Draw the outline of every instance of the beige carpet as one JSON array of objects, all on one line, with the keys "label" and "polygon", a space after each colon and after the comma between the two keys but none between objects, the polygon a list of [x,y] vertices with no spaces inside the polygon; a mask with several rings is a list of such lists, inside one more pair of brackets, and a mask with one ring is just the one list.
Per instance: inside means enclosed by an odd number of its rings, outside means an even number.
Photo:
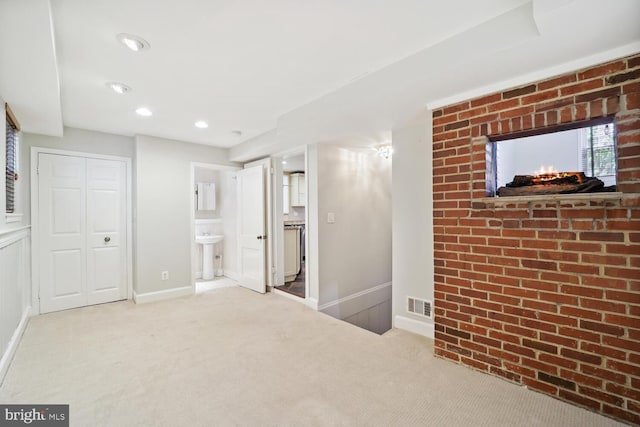
[{"label": "beige carpet", "polygon": [[225,288],[189,297],[143,305],[121,302],[32,317],[0,392],[2,403],[70,403],[71,426],[481,426],[609,426],[622,424],[501,380],[433,357],[431,340],[397,330],[380,336],[308,309],[301,304],[273,294],[260,295],[241,288]]}]

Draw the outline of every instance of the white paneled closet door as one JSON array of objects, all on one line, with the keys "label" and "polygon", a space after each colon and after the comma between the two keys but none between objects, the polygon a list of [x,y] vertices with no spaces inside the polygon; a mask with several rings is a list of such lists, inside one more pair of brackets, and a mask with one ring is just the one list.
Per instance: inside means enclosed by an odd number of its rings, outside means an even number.
[{"label": "white paneled closet door", "polygon": [[38,162],[38,221],[39,243],[39,278],[40,312],[43,313],[125,299],[127,290],[126,211],[126,167],[124,162],[115,160],[102,160],[63,155],[39,153]]},{"label": "white paneled closet door", "polygon": [[87,290],[88,304],[98,304],[122,299],[126,299],[126,232],[124,228],[126,223],[125,185],[126,169],[125,163],[121,161],[87,159]]}]

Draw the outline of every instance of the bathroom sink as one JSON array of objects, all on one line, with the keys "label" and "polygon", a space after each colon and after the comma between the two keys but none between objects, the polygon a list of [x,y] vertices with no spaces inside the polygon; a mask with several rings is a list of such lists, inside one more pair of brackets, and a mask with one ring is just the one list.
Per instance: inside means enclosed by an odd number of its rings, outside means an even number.
[{"label": "bathroom sink", "polygon": [[222,235],[202,235],[200,236],[196,236],[195,239],[196,243],[202,244],[204,245],[209,244],[213,244],[222,241],[224,236]]}]

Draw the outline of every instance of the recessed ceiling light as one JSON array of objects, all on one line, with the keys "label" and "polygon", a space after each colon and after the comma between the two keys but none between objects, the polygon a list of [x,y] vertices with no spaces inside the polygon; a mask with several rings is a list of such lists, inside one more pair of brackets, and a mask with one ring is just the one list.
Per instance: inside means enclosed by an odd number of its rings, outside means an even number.
[{"label": "recessed ceiling light", "polygon": [[197,128],[204,129],[208,128],[208,126],[207,122],[203,121],[198,121],[194,123]]},{"label": "recessed ceiling light", "polygon": [[122,83],[116,82],[109,82],[105,84],[108,87],[118,94],[123,94],[132,90],[130,87]]},{"label": "recessed ceiling light", "polygon": [[139,107],[141,108],[136,109],[136,113],[141,116],[147,117],[152,115],[153,114],[148,108],[144,107]]},{"label": "recessed ceiling light", "polygon": [[230,133],[235,137],[239,137],[242,136],[242,132],[238,130],[235,130]]},{"label": "recessed ceiling light", "polygon": [[121,33],[116,36],[118,41],[119,41],[131,50],[137,52],[142,50],[146,50],[150,48],[150,44],[145,40],[138,36],[130,34],[125,33]]},{"label": "recessed ceiling light", "polygon": [[287,161],[283,160],[282,163],[283,165],[287,164]]}]

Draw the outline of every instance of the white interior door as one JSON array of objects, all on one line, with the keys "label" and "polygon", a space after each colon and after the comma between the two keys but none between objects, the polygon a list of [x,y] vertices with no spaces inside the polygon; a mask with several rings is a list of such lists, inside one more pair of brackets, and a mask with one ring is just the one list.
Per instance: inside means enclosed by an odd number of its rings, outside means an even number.
[{"label": "white interior door", "polygon": [[42,313],[125,299],[127,290],[126,207],[126,166],[124,161],[91,159],[73,156],[39,153],[38,162],[38,190],[39,278],[40,312]]},{"label": "white interior door", "polygon": [[38,227],[40,239],[39,249],[40,291],[40,311],[43,313],[77,307],[86,305],[86,224],[85,206],[86,202],[86,193],[85,174],[86,162],[84,158],[39,154],[38,179]]},{"label": "white interior door", "polygon": [[238,171],[237,176],[238,220],[238,256],[240,272],[240,285],[261,293],[266,293],[265,254],[266,241],[265,226],[265,195],[263,166],[259,165]]},{"label": "white interior door", "polygon": [[126,164],[121,161],[87,159],[87,295],[88,305],[126,299],[126,208],[125,196],[126,192]]}]

